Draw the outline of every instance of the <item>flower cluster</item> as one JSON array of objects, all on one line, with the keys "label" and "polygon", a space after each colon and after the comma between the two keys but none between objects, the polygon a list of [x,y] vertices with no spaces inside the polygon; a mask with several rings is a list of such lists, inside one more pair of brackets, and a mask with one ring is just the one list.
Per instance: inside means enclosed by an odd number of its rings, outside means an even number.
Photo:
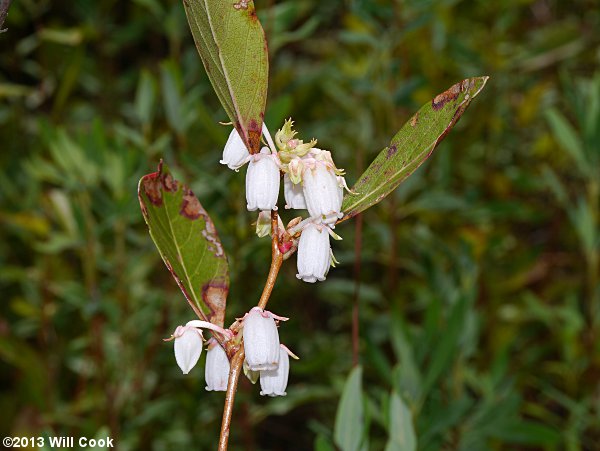
[{"label": "flower cluster", "polygon": [[[247,371],[259,373],[261,389],[261,395],[274,396],[285,396],[289,371],[289,356],[297,358],[288,348],[280,344],[276,321],[285,321],[289,318],[281,317],[258,307],[253,307],[242,319],[242,334],[244,342],[245,354],[244,366]],[[188,374],[198,361],[201,355],[204,344],[202,329],[207,328],[222,334],[226,340],[230,340],[235,336],[230,329],[223,329],[210,323],[195,320],[189,322],[184,326],[178,326],[168,341],[174,340],[174,350],[177,363],[184,374]],[[226,391],[230,372],[230,363],[224,348],[212,337],[207,343],[207,353],[205,371],[206,391]]]},{"label": "flower cluster", "polygon": [[341,211],[343,196],[343,189],[347,187],[344,177],[344,171],[335,166],[330,152],[316,147],[317,141],[313,139],[306,143],[296,137],[292,120],[287,120],[281,129],[276,133],[274,142],[263,123],[263,134],[268,145],[262,148],[259,154],[250,155],[237,131],[233,129],[225,146],[221,163],[236,171],[249,162],[246,177],[246,193],[247,207],[249,211],[260,210],[256,233],[260,236],[267,235],[270,228],[266,212],[277,209],[281,178],[283,172],[283,187],[286,209],[307,210],[309,217],[295,225],[288,232],[298,250],[297,265],[298,270],[297,277],[306,282],[313,282],[325,280],[328,270],[335,262],[331,249],[329,238],[342,239],[333,232],[335,224],[343,215]]},{"label": "flower cluster", "polygon": [[[185,326],[178,326],[170,338],[164,341],[169,341],[174,340],[174,349],[176,361],[178,365],[184,374],[188,374],[191,369],[196,365],[201,355],[203,349],[204,341],[202,329],[209,329],[220,333],[226,339],[230,339],[234,336],[230,330],[222,328],[211,323],[197,320],[187,322]],[[210,339],[208,342],[208,347],[205,371],[206,391],[226,391],[230,367],[228,358],[224,350],[216,340]]]},{"label": "flower cluster", "polygon": [[254,307],[245,316],[243,320],[243,334],[245,354],[245,367],[249,370],[260,374],[261,395],[276,396],[285,396],[289,371],[289,356],[297,358],[285,345],[280,344],[276,321],[285,321],[289,318],[281,317],[258,307]]}]

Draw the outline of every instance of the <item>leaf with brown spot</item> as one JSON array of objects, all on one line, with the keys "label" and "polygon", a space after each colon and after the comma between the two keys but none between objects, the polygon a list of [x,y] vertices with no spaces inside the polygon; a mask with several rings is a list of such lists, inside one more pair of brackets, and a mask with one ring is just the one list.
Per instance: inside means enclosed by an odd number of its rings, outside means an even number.
[{"label": "leaf with brown spot", "polygon": [[433,152],[436,147],[461,117],[471,102],[483,89],[489,77],[485,76],[466,79],[454,85],[423,106],[400,130],[392,139],[388,147],[382,150],[352,188],[352,192],[345,195],[342,206],[343,217],[337,222],[341,222],[350,218],[381,201],[421,165]]},{"label": "leaf with brown spot", "polygon": [[237,1],[231,0],[185,0],[184,6],[190,28],[197,48],[209,78],[216,93],[227,114],[252,154],[259,152],[262,126],[267,96],[268,74],[268,53],[265,35],[256,15],[254,2],[250,0]]},{"label": "leaf with brown spot", "polygon": [[157,172],[143,176],[138,185],[138,196],[141,208],[152,238],[167,268],[172,274],[190,305],[200,319],[223,326],[229,283],[228,265],[227,259],[213,222],[196,197],[188,187],[174,179],[166,166],[160,163]]}]

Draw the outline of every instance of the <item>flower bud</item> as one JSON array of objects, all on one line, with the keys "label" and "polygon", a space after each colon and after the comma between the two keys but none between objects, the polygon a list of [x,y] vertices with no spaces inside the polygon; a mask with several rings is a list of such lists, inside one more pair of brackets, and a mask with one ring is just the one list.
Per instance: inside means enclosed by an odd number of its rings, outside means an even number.
[{"label": "flower bud", "polygon": [[329,237],[327,226],[318,225],[313,223],[308,223],[303,229],[299,240],[297,256],[297,267],[298,271],[297,278],[307,282],[312,283],[325,280],[331,264],[331,253]]},{"label": "flower bud", "polygon": [[264,370],[260,372],[260,380],[261,390],[260,394],[264,396],[285,396],[289,372],[289,357],[282,345],[279,350],[279,363],[276,369],[268,370]]},{"label": "flower bud", "polygon": [[288,209],[305,209],[307,208],[304,196],[303,189],[300,183],[296,184],[293,183],[288,174],[284,174],[284,195],[286,203],[285,208]]},{"label": "flower bud", "polygon": [[279,337],[277,327],[272,312],[264,311],[258,307],[254,307],[245,317],[243,323],[243,336],[246,361],[250,369],[254,371],[276,369],[279,361]]},{"label": "flower bud", "polygon": [[234,128],[231,132],[224,148],[223,155],[220,163],[228,166],[229,168],[237,171],[242,166],[250,159],[250,155],[237,130]]},{"label": "flower bud", "polygon": [[271,215],[269,211],[260,211],[256,224],[256,235],[260,238],[267,236],[271,234]]},{"label": "flower bud", "polygon": [[264,147],[259,154],[252,156],[248,168],[246,178],[246,188],[247,210],[252,211],[257,209],[264,210],[273,210],[277,209],[277,202],[280,186],[280,171],[274,155],[269,154],[268,148]]},{"label": "flower bud", "polygon": [[313,168],[305,168],[303,172],[303,191],[309,213],[311,217],[317,217],[323,219],[327,223],[334,223],[341,215],[341,208],[343,197],[343,188],[339,185],[336,173],[323,162],[316,161]]},{"label": "flower bud", "polygon": [[174,349],[176,361],[178,365],[184,374],[188,374],[191,369],[195,366],[201,356],[203,344],[202,335],[201,331],[193,327],[185,326],[179,326],[173,335],[175,337],[174,342]]},{"label": "flower bud", "polygon": [[228,383],[230,368],[230,364],[224,349],[215,341],[212,339],[207,352],[205,371],[206,391],[226,391]]}]

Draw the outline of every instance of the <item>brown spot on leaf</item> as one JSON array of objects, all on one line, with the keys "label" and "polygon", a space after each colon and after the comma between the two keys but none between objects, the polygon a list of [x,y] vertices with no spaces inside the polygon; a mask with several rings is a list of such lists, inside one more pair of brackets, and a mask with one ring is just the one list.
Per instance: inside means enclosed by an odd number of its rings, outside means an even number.
[{"label": "brown spot on leaf", "polygon": [[410,125],[413,127],[415,127],[417,125],[419,117],[419,113],[418,112],[414,114],[410,121]]},{"label": "brown spot on leaf", "polygon": [[249,124],[248,129],[248,137],[250,148],[250,154],[257,154],[260,150],[260,139],[262,130],[261,129],[256,121],[257,120],[252,119]]},{"label": "brown spot on leaf", "polygon": [[392,146],[388,147],[387,153],[387,157],[388,159],[392,157],[397,151],[397,146],[395,145],[390,145]]},{"label": "brown spot on leaf", "polygon": [[222,327],[224,323],[224,319],[226,300],[228,292],[228,285],[221,281],[213,281],[206,284],[202,287],[202,297],[203,301],[208,308],[210,312],[208,315],[209,321]]},{"label": "brown spot on leaf", "polygon": [[205,223],[205,227],[201,233],[203,237],[208,243],[208,250],[213,253],[216,257],[224,257],[225,253],[221,243],[218,237],[217,231],[212,221],[190,188],[185,188],[180,213],[183,216],[191,220],[196,220],[202,217]]},{"label": "brown spot on leaf", "polygon": [[198,219],[204,212],[204,211],[200,203],[191,190],[192,189],[186,189],[184,193],[183,198],[182,205],[180,210],[180,214],[185,217],[192,220]]},{"label": "brown spot on leaf", "polygon": [[463,87],[462,82],[455,84],[446,91],[442,93],[437,95],[432,101],[432,108],[437,111],[444,107],[445,104],[456,99],[460,93]]},{"label": "brown spot on leaf", "polygon": [[158,177],[159,173],[155,173],[148,176],[144,177],[143,182],[143,188],[146,195],[152,204],[156,206],[162,206],[162,198],[161,185]]},{"label": "brown spot on leaf", "polygon": [[164,173],[166,174],[162,174],[161,178],[162,186],[165,191],[173,192],[177,191],[179,184],[178,186],[178,181],[174,180],[174,179],[170,173]]}]

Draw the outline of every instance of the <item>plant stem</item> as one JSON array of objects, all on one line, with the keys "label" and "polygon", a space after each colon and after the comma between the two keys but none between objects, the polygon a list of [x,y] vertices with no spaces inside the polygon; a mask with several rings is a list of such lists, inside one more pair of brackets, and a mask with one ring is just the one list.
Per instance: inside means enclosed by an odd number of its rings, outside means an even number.
[{"label": "plant stem", "polygon": [[6,31],[6,29],[2,29],[2,25],[3,26],[8,14],[8,10],[10,6],[11,2],[11,0],[0,0],[0,33],[2,33]]},{"label": "plant stem", "polygon": [[[240,374],[241,373],[245,355],[242,342],[240,349],[236,353],[231,360],[229,378],[225,401],[218,451],[227,451],[234,401]],[[276,211],[271,211],[271,218],[272,248],[272,259],[267,279],[258,304],[261,309],[265,308],[269,300],[271,294],[283,261],[283,255],[279,249],[279,241],[278,216]]]},{"label": "plant stem", "polygon": [[360,286],[360,281],[361,265],[360,256],[362,245],[362,233],[363,215],[359,213],[356,217],[355,230],[355,246],[354,281],[354,295],[352,313],[352,354],[353,366],[357,366],[359,363],[359,341],[360,337],[359,320],[359,308]]},{"label": "plant stem", "polygon": [[283,261],[283,255],[279,250],[278,227],[278,217],[276,212],[272,210],[271,218],[272,240],[272,259],[267,280],[260,298],[258,305],[261,309],[265,309],[271,294],[281,266]]},{"label": "plant stem", "polygon": [[219,442],[218,451],[227,451],[233,407],[236,392],[239,378],[245,355],[243,345],[241,347],[231,360],[231,364],[223,414],[221,430]]}]

